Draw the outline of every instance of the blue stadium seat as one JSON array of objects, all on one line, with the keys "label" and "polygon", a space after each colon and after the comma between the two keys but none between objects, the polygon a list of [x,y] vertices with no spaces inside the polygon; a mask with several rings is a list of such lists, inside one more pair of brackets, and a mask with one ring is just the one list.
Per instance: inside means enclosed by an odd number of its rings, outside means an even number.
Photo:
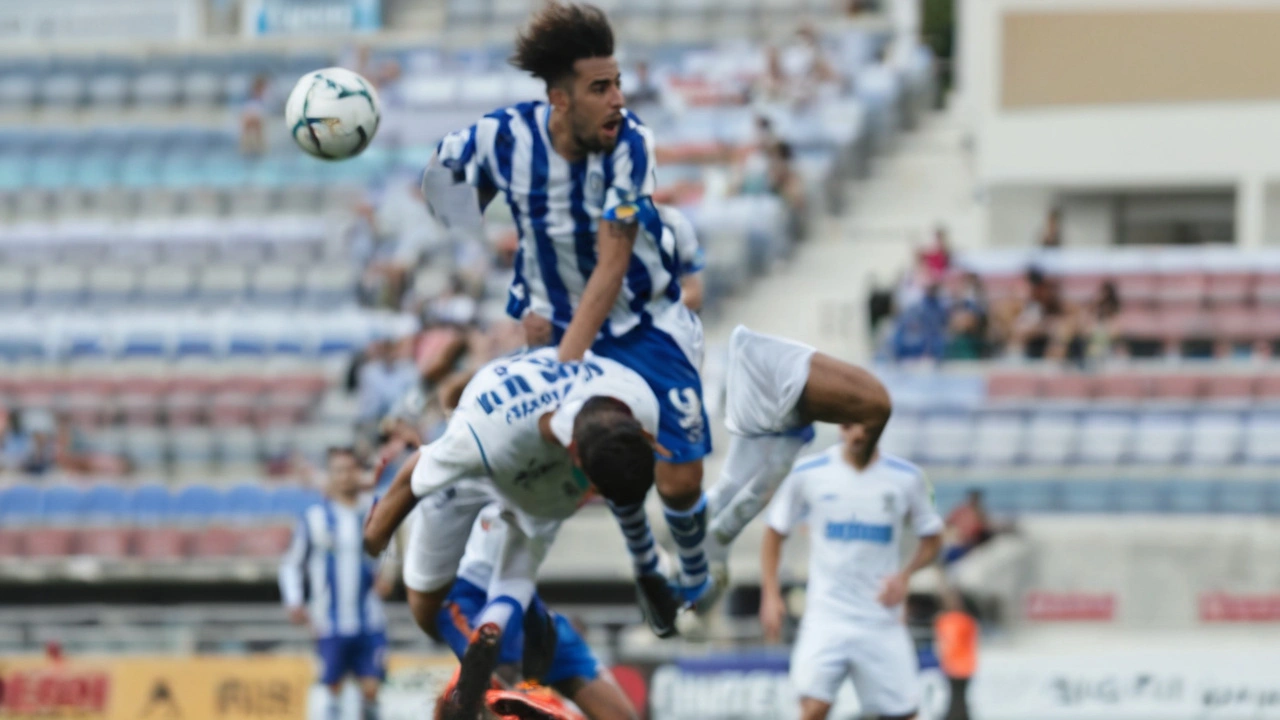
[{"label": "blue stadium seat", "polygon": [[1169,488],[1168,507],[1171,512],[1196,513],[1211,513],[1215,508],[1216,485],[1211,482],[1204,481],[1182,480],[1171,483]]},{"label": "blue stadium seat", "polygon": [[4,490],[0,490],[0,526],[7,526],[33,523],[39,520],[43,507],[43,494],[39,488],[29,485],[16,485]]},{"label": "blue stadium seat", "polygon": [[130,506],[130,497],[118,485],[102,484],[95,486],[85,493],[82,510],[83,514],[91,520],[101,522],[120,522],[127,519]]},{"label": "blue stadium seat", "polygon": [[81,514],[84,506],[85,494],[77,488],[66,486],[52,486],[45,490],[42,516],[47,523],[66,524],[75,521]]},{"label": "blue stadium seat", "polygon": [[209,486],[201,485],[191,485],[178,492],[174,498],[170,511],[170,517],[181,522],[202,521],[207,521],[223,513],[225,496],[217,490]]},{"label": "blue stadium seat", "polygon": [[1170,483],[1162,481],[1150,480],[1130,480],[1116,484],[1114,497],[1116,509],[1122,512],[1141,513],[1156,513],[1163,512],[1167,509],[1170,492]]},{"label": "blue stadium seat", "polygon": [[1062,487],[1059,483],[1051,481],[1031,481],[1023,480],[1013,484],[1013,494],[1016,499],[1015,504],[1019,512],[1052,512],[1062,510]]},{"label": "blue stadium seat", "polygon": [[1115,510],[1114,494],[1114,487],[1111,482],[1092,480],[1081,480],[1076,482],[1066,482],[1061,485],[1062,493],[1061,509],[1069,512],[1104,513]]},{"label": "blue stadium seat", "polygon": [[168,516],[173,499],[171,494],[166,487],[154,484],[139,486],[128,499],[127,511],[135,523],[142,524],[154,524],[164,521]]},{"label": "blue stadium seat", "polygon": [[323,500],[323,496],[315,490],[297,487],[283,487],[276,490],[271,497],[269,510],[272,515],[283,516],[295,516],[300,514],[307,508]]},{"label": "blue stadium seat", "polygon": [[232,488],[227,494],[224,505],[224,509],[227,515],[237,519],[247,519],[258,518],[269,514],[271,507],[271,499],[268,494],[261,486],[254,484],[243,484]]},{"label": "blue stadium seat", "polygon": [[1216,505],[1215,509],[1219,512],[1239,514],[1260,514],[1268,511],[1268,484],[1260,481],[1238,480],[1240,481],[1224,481],[1219,484]]}]

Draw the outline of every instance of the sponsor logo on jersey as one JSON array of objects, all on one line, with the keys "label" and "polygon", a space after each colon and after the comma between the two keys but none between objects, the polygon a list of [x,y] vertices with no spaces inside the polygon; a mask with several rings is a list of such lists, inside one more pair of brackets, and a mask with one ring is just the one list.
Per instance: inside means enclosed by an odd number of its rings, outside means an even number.
[{"label": "sponsor logo on jersey", "polygon": [[887,544],[892,541],[893,531],[893,525],[864,523],[854,520],[844,522],[827,521],[825,529],[825,537],[829,540],[848,542],[858,541],[879,544]]}]

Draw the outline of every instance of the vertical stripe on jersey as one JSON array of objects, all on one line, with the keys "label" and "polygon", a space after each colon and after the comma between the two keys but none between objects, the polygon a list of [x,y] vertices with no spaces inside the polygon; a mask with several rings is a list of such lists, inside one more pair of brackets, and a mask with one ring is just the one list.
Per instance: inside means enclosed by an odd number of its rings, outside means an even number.
[{"label": "vertical stripe on jersey", "polygon": [[[487,116],[497,121],[498,127],[493,140],[492,162],[496,165],[496,170],[507,191],[504,193],[514,222],[520,235],[523,235],[522,212],[511,191],[513,158],[515,143],[510,131],[510,114],[505,110],[500,110]],[[506,311],[510,317],[521,318],[529,305],[529,286],[524,274],[524,246],[522,242],[517,245],[514,261],[514,275],[511,288],[520,288],[523,294],[517,295],[514,291],[509,293]]]},{"label": "vertical stripe on jersey", "polygon": [[326,553],[325,564],[326,585],[328,594],[328,613],[330,633],[335,634],[340,634],[338,615],[339,594],[338,575],[336,563],[337,545],[339,541],[336,518],[331,504],[327,500],[323,506],[330,547]]},{"label": "vertical stripe on jersey", "polygon": [[[368,608],[368,597],[373,585],[374,573],[371,564],[365,561],[363,553],[359,551],[355,560],[359,565],[359,589],[357,597],[357,612],[359,633],[363,634],[369,631],[367,620]],[[364,527],[365,513],[357,512],[355,525],[357,532]]]},{"label": "vertical stripe on jersey", "polygon": [[597,263],[596,248],[596,234],[593,230],[591,218],[585,207],[585,192],[588,175],[588,160],[583,160],[570,165],[571,182],[570,209],[574,224],[574,240],[578,269],[585,281],[592,273]]},{"label": "vertical stripe on jersey", "polygon": [[552,307],[552,321],[565,327],[570,322],[573,313],[567,290],[558,270],[558,259],[553,241],[546,230],[548,210],[547,195],[547,179],[549,172],[548,150],[544,142],[535,115],[536,105],[529,103],[517,107],[530,133],[531,148],[530,181],[528,195],[530,229],[534,236],[538,267]]},{"label": "vertical stripe on jersey", "polygon": [[641,195],[649,169],[648,164],[648,156],[644,140],[635,121],[631,119],[626,120],[633,132],[625,134],[631,165],[630,175],[631,191],[635,199]]}]

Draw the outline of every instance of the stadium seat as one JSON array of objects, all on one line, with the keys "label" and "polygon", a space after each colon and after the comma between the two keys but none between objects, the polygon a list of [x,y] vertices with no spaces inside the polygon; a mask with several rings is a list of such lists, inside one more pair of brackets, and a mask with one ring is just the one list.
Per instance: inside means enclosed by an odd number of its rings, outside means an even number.
[{"label": "stadium seat", "polygon": [[134,528],[120,527],[88,527],[77,530],[73,542],[74,552],[79,555],[87,555],[102,559],[122,559],[131,555],[135,533]]},{"label": "stadium seat", "polygon": [[920,435],[920,443],[916,450],[915,456],[928,463],[947,465],[964,465],[969,459],[973,444],[973,420],[968,414],[936,413],[925,417],[917,431]]},{"label": "stadium seat", "polygon": [[1121,404],[1130,404],[1144,400],[1150,395],[1151,385],[1151,380],[1150,376],[1122,373],[1108,373],[1097,377],[1097,396],[1099,401]]},{"label": "stadium seat", "polygon": [[1114,501],[1117,511],[1133,513],[1156,513],[1165,511],[1168,505],[1169,483],[1158,480],[1131,480],[1129,481],[1116,483],[1114,489]]},{"label": "stadium seat", "polygon": [[1202,376],[1186,374],[1162,374],[1151,377],[1150,393],[1151,399],[1171,403],[1188,403],[1199,399],[1205,394],[1206,386],[1206,379]]},{"label": "stadium seat", "polygon": [[201,524],[206,523],[224,514],[224,495],[212,487],[204,485],[189,485],[176,493],[169,510],[169,517],[178,523],[184,525]]},{"label": "stadium seat", "polygon": [[243,528],[240,532],[241,538],[240,550],[246,557],[269,558],[277,558],[283,555],[289,544],[293,528],[287,525],[263,526]]},{"label": "stadium seat", "polygon": [[1131,450],[1134,425],[1134,416],[1125,413],[1095,412],[1085,414],[1081,422],[1078,456],[1082,462],[1098,464],[1117,464],[1125,460]]},{"label": "stadium seat", "polygon": [[240,543],[240,537],[239,532],[225,526],[215,525],[194,532],[191,539],[191,550],[193,557],[202,558],[209,558],[230,557],[238,554]]},{"label": "stadium seat", "polygon": [[1216,404],[1228,403],[1233,404],[1250,404],[1255,396],[1256,378],[1247,375],[1225,374],[1217,374],[1207,377],[1205,387],[1205,397]]},{"label": "stadium seat", "polygon": [[41,266],[36,273],[35,280],[32,290],[32,304],[45,308],[67,308],[81,305],[84,301],[85,277],[82,267],[56,264]]},{"label": "stadium seat", "polygon": [[4,489],[0,489],[0,526],[8,527],[34,524],[40,520],[43,509],[44,496],[40,489],[34,486],[20,484]]},{"label": "stadium seat", "polygon": [[235,486],[228,490],[223,505],[223,511],[227,520],[234,522],[253,522],[270,515],[271,499],[266,490],[260,485],[249,483]]},{"label": "stadium seat", "polygon": [[13,310],[25,306],[28,300],[29,272],[26,267],[16,265],[0,264],[0,310]]},{"label": "stadium seat", "polygon": [[1111,512],[1115,509],[1116,501],[1116,488],[1111,482],[1095,480],[1083,480],[1063,483],[1061,489],[1061,509],[1068,512],[1097,513]]},{"label": "stadium seat", "polygon": [[1218,485],[1215,510],[1219,512],[1238,514],[1262,514],[1269,512],[1268,493],[1268,484],[1260,481],[1242,480],[1231,480],[1222,482]]},{"label": "stadium seat", "polygon": [[75,535],[72,530],[64,527],[36,527],[25,530],[24,555],[28,558],[57,558],[69,556],[73,553]]},{"label": "stadium seat", "polygon": [[1076,454],[1079,425],[1075,416],[1069,413],[1039,412],[1032,415],[1027,427],[1026,446],[1026,455],[1029,463],[1039,465],[1062,465],[1075,458]]},{"label": "stadium seat", "polygon": [[201,273],[198,295],[204,305],[216,308],[238,303],[246,297],[249,285],[247,269],[241,266],[227,265],[218,265],[204,268]]},{"label": "stadium seat", "polygon": [[1168,507],[1170,511],[1186,513],[1205,513],[1212,512],[1216,505],[1216,485],[1210,482],[1191,480],[1181,480],[1170,483],[1169,490]]},{"label": "stadium seat", "polygon": [[213,431],[199,427],[175,428],[170,435],[170,445],[172,450],[174,463],[184,474],[197,475],[208,473],[212,468],[217,453],[216,437]]},{"label": "stadium seat", "polygon": [[146,526],[159,524],[168,518],[172,501],[172,497],[168,489],[160,485],[148,484],[137,487],[129,497],[128,512],[134,524]]},{"label": "stadium seat", "polygon": [[1280,442],[1276,442],[1280,435],[1280,414],[1258,412],[1246,416],[1242,456],[1246,462],[1257,464],[1273,464],[1280,463]]},{"label": "stadium seat", "polygon": [[78,488],[62,485],[45,488],[41,520],[46,524],[64,526],[72,525],[81,520],[85,497]]},{"label": "stadium seat", "polygon": [[220,462],[224,473],[231,469],[251,471],[257,467],[260,459],[258,436],[258,431],[249,427],[229,427],[220,429],[218,439]]},{"label": "stadium seat", "polygon": [[277,488],[270,498],[270,511],[271,515],[292,520],[298,516],[310,506],[322,501],[322,496],[316,491],[302,487],[288,486]]},{"label": "stadium seat", "polygon": [[188,554],[190,539],[190,533],[183,529],[172,527],[148,527],[137,530],[135,537],[135,554],[139,559],[154,561],[171,561],[180,560]]},{"label": "stadium seat", "polygon": [[1046,376],[1041,392],[1044,398],[1056,400],[1083,402],[1093,398],[1098,392],[1098,381],[1095,377],[1074,373]]},{"label": "stadium seat", "polygon": [[991,375],[988,379],[987,392],[990,399],[994,401],[1025,401],[1039,397],[1042,393],[1043,376],[1035,373],[1019,373],[999,372]]},{"label": "stadium seat", "polygon": [[286,265],[265,265],[257,268],[254,278],[253,289],[253,299],[256,305],[291,307],[297,302],[299,284],[299,271],[296,266]]},{"label": "stadium seat", "polygon": [[127,521],[129,510],[129,496],[118,486],[111,484],[96,484],[85,493],[82,510],[85,519],[88,523],[101,525],[118,524]]},{"label": "stadium seat", "polygon": [[140,300],[151,306],[160,307],[170,307],[188,301],[191,297],[193,286],[193,278],[190,267],[171,265],[169,266],[153,266],[143,270],[140,291]]},{"label": "stadium seat", "polygon": [[345,265],[331,265],[307,268],[302,286],[304,301],[312,308],[333,308],[351,304],[355,301],[355,280],[349,267]]},{"label": "stadium seat", "polygon": [[141,73],[133,82],[132,95],[137,104],[147,106],[166,106],[175,104],[178,100],[182,85],[181,80],[177,73],[171,70],[159,69],[154,69]]},{"label": "stadium seat", "polygon": [[1197,465],[1224,465],[1235,461],[1241,456],[1244,424],[1240,413],[1224,412],[1199,412],[1192,415],[1187,440],[1187,462]]},{"label": "stadium seat", "polygon": [[1186,452],[1189,439],[1188,430],[1188,421],[1185,415],[1169,413],[1145,413],[1138,416],[1134,434],[1132,458],[1135,462],[1144,463],[1170,464],[1180,461]]}]

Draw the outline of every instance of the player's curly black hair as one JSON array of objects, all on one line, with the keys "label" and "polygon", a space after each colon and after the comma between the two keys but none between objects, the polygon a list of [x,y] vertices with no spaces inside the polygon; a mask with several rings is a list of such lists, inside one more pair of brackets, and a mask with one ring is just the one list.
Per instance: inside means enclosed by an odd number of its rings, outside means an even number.
[{"label": "player's curly black hair", "polygon": [[576,3],[564,4],[553,0],[533,17],[517,38],[515,53],[510,59],[511,64],[545,81],[549,89],[573,76],[575,62],[580,59],[612,56],[614,52],[614,35],[607,17],[603,11],[593,5]]},{"label": "player's curly black hair", "polygon": [[586,401],[575,419],[573,437],[582,471],[605,499],[616,505],[631,505],[643,501],[649,489],[654,484],[655,458],[654,449],[641,424],[620,401],[607,397],[593,397]]}]

